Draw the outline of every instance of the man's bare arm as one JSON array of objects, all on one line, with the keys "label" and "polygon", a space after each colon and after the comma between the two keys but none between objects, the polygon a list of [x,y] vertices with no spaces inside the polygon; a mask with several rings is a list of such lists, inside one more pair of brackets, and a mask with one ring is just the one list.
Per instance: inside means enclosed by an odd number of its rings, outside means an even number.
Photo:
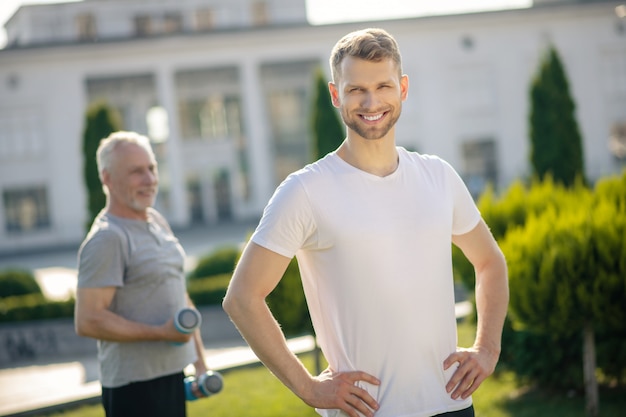
[{"label": "man's bare arm", "polygon": [[289,350],[283,333],[268,307],[265,300],[281,279],[289,263],[290,259],[251,242],[246,248],[238,264],[228,289],[223,306],[247,342],[259,358],[282,382],[305,402],[314,407],[332,409],[343,409],[349,416],[358,417],[357,410],[367,416],[373,416],[373,411],[379,407],[373,398],[364,390],[354,385],[356,381],[363,380],[373,384],[379,384],[378,379],[362,372],[336,373],[328,372],[322,377],[313,377],[298,358]]},{"label": "man's bare arm", "polygon": [[501,338],[503,325],[507,311],[509,298],[507,269],[504,257],[486,224],[482,219],[473,230],[466,234],[453,236],[453,243],[459,247],[474,267],[476,275],[475,295],[478,320],[476,338],[473,346],[468,349],[461,349],[446,359],[443,368],[448,369],[453,363],[458,362],[459,367],[448,383],[446,388],[453,398],[468,398],[495,369],[501,349]]},{"label": "man's bare arm", "polygon": [[183,343],[189,340],[191,335],[178,332],[174,326],[172,319],[162,325],[155,326],[128,320],[123,317],[112,312],[109,308],[116,291],[116,287],[104,287],[100,288],[78,288],[75,307],[75,327],[77,335],[103,340],[119,342],[153,341],[164,340]]}]

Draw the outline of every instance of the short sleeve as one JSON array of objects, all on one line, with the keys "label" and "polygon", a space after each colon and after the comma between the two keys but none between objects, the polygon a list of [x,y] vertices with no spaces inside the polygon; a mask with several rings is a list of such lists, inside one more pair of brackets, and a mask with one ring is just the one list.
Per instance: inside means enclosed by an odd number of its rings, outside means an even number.
[{"label": "short sleeve", "polygon": [[448,163],[444,161],[449,186],[452,194],[453,204],[452,235],[461,235],[470,232],[478,223],[481,217],[480,213],[470,193],[465,184],[453,167]]},{"label": "short sleeve", "polygon": [[124,269],[125,262],[124,245],[119,234],[110,229],[103,229],[97,231],[84,242],[79,251],[78,258],[78,288],[94,288],[115,286],[120,287],[124,285]]},{"label": "short sleeve", "polygon": [[313,215],[307,194],[297,174],[292,174],[279,186],[265,208],[260,222],[251,239],[255,243],[283,256],[291,258],[295,256],[296,252],[307,244],[315,230]]}]

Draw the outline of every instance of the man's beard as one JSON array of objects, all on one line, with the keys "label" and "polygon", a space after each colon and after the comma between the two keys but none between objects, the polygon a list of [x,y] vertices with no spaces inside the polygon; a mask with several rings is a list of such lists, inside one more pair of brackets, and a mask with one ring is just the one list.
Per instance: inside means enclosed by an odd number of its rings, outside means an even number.
[{"label": "man's beard", "polygon": [[153,207],[159,190],[154,190],[154,194],[148,198],[139,198],[131,197],[129,204],[132,209],[136,211],[144,211],[151,207]]},{"label": "man's beard", "polygon": [[354,118],[350,118],[346,111],[342,108],[341,113],[342,119],[346,126],[365,139],[374,140],[383,138],[394,126],[400,117],[401,111],[401,107],[399,107],[398,111],[394,113],[390,110],[384,117],[389,118],[385,124],[378,126],[369,126],[363,123],[359,116],[355,116]]}]

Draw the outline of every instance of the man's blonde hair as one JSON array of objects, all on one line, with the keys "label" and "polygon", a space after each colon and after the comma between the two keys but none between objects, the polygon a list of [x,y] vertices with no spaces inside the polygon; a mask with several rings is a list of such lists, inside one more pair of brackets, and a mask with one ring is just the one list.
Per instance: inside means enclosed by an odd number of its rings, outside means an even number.
[{"label": "man's blonde hair", "polygon": [[368,28],[349,33],[337,42],[333,49],[329,60],[333,78],[333,82],[337,82],[338,78],[341,74],[340,67],[344,58],[348,56],[370,61],[379,62],[385,59],[392,59],[396,65],[400,76],[402,72],[401,56],[397,42],[389,33],[382,29],[376,28]]}]

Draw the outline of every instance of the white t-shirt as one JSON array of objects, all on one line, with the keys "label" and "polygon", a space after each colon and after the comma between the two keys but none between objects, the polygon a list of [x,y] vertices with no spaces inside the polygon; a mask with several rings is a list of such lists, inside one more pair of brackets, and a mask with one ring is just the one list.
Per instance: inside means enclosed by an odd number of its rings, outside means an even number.
[{"label": "white t-shirt", "polygon": [[[465,185],[451,166],[437,157],[417,154],[398,147],[399,165],[395,172],[385,177],[375,176],[351,166],[334,153],[290,175],[278,188],[265,209],[262,220],[251,239],[256,243],[286,257],[297,256],[311,317],[320,346],[331,368],[336,371],[362,370],[382,380],[379,387],[360,382],[381,405],[376,417],[421,417],[468,408],[472,399],[453,400],[444,388],[456,367],[443,371],[443,360],[457,349],[451,252],[451,235],[470,232],[480,220],[480,214]],[[322,416],[340,416],[336,410],[317,410]]]}]

